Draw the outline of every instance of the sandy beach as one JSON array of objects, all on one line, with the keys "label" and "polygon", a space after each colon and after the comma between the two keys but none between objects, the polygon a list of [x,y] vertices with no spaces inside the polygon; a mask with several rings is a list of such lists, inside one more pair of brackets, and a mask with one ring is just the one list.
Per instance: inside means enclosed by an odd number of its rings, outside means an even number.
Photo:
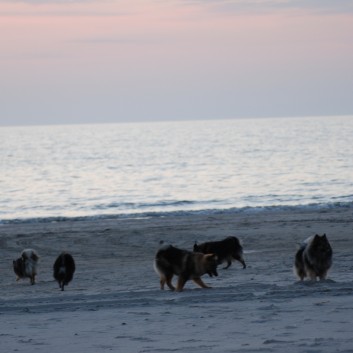
[{"label": "sandy beach", "polygon": [[[339,208],[312,211],[294,208],[290,210],[257,212],[177,215],[152,218],[121,219],[22,224],[0,224],[1,259],[0,264],[0,332],[2,352],[93,352],[186,352],[199,353],[204,352],[353,352],[353,236],[352,208]],[[153,269],[153,259],[161,241],[191,250],[195,241],[219,240],[232,234],[240,238],[244,247],[247,267],[244,271],[239,263],[235,263],[227,270],[220,268],[218,278],[202,277],[213,289],[200,289],[192,282],[187,283],[184,291],[180,293],[159,290],[159,279]],[[308,237],[317,233],[326,233],[333,249],[333,265],[326,280],[321,282],[298,282],[293,273],[293,260],[298,244]],[[31,286],[28,279],[16,282],[11,260],[18,258],[23,248],[35,248],[40,255],[39,272],[36,285]],[[64,250],[68,251],[75,257],[77,268],[74,279],[62,293],[52,275],[52,267],[56,257]]]}]

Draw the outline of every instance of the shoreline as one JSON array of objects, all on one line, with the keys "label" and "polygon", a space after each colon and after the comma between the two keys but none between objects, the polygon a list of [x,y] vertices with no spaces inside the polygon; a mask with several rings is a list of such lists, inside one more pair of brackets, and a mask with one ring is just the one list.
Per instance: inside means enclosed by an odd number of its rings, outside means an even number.
[{"label": "shoreline", "polygon": [[[335,208],[321,212],[303,209],[244,213],[196,214],[189,216],[129,219],[113,219],[46,223],[2,224],[0,228],[0,244],[4,254],[0,263],[0,305],[2,348],[8,352],[59,352],[65,351],[110,352],[162,352],[175,351],[196,353],[207,352],[283,352],[284,344],[289,352],[350,352],[353,345],[350,329],[353,323],[353,305],[351,301],[353,290],[353,222],[351,208]],[[241,239],[245,252],[246,269],[236,262],[227,270],[220,268],[218,277],[210,278],[206,275],[203,279],[213,289],[201,289],[188,281],[182,293],[159,290],[159,279],[153,269],[153,259],[161,241],[191,250],[193,243],[221,239],[229,235],[235,235]],[[298,282],[292,270],[297,245],[314,233],[326,233],[333,249],[333,265],[326,280],[321,282]],[[40,255],[38,281],[32,287],[27,279],[16,282],[11,266],[23,248],[34,247]],[[52,266],[56,257],[63,249],[71,252],[75,258],[77,270],[71,283],[61,292],[52,276]]]},{"label": "shoreline", "polygon": [[191,217],[196,215],[215,216],[221,214],[255,214],[264,212],[299,211],[309,211],[324,212],[336,209],[353,209],[353,201],[341,202],[316,203],[292,205],[285,205],[249,206],[240,207],[220,208],[207,209],[183,210],[159,211],[132,212],[110,213],[106,213],[90,215],[66,216],[62,215],[58,216],[28,217],[22,218],[17,217],[0,219],[0,226],[7,224],[21,224],[44,223],[49,223],[73,221],[93,221],[116,220],[147,218],[181,217]]}]

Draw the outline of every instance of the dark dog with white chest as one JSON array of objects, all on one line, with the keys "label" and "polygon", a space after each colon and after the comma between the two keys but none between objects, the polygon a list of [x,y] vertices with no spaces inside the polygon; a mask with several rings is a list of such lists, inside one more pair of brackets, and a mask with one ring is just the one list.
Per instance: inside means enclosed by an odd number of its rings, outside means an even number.
[{"label": "dark dog with white chest", "polygon": [[230,267],[233,259],[239,261],[242,265],[245,270],[246,266],[243,256],[243,249],[240,243],[239,239],[233,236],[230,236],[220,241],[207,242],[200,244],[195,243],[193,249],[194,252],[208,253],[212,253],[217,255],[218,261],[218,265],[226,261],[227,261],[227,266],[224,268],[226,269]]},{"label": "dark dog with white chest", "polygon": [[58,257],[55,262],[53,266],[53,275],[59,284],[60,289],[64,292],[64,286],[69,284],[69,283],[73,278],[74,273],[76,268],[74,259],[73,259],[72,255],[66,252],[62,252]]},{"label": "dark dog with white chest", "polygon": [[295,263],[294,267],[296,275],[303,281],[306,276],[312,280],[316,281],[317,277],[321,280],[326,279],[327,273],[330,268],[332,264],[332,249],[330,244],[327,238],[326,234],[320,235],[316,234],[316,235],[309,238],[305,241],[297,252],[295,256]]}]

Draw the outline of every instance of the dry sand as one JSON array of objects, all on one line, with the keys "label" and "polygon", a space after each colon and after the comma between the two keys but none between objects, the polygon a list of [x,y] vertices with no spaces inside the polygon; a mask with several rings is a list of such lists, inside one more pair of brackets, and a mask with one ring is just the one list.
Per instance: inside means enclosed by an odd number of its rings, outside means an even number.
[{"label": "dry sand", "polygon": [[[241,214],[185,215],[145,219],[125,219],[28,224],[0,224],[1,259],[0,264],[0,352],[48,353],[65,352],[189,352],[193,353],[218,352],[353,352],[353,230],[352,209],[340,209],[314,211],[301,210],[250,212]],[[229,235],[238,236],[243,242],[248,269],[243,270],[238,262],[226,270],[220,269],[218,278],[203,278],[213,289],[200,289],[192,282],[188,282],[183,293],[159,290],[159,280],[151,265],[160,241],[191,250],[194,242],[220,239]],[[333,265],[325,282],[297,282],[292,270],[294,256],[298,243],[316,233],[326,233],[334,250]],[[35,248],[40,256],[38,283],[31,287],[28,279],[16,282],[12,267],[12,260],[18,257],[23,248]],[[70,251],[75,257],[77,268],[73,282],[62,293],[52,276],[52,267],[55,259],[62,250]]]}]

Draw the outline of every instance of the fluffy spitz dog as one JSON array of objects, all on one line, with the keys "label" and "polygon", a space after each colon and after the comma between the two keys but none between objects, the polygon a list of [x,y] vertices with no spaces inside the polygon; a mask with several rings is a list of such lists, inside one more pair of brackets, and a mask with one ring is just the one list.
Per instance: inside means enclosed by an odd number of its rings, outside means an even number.
[{"label": "fluffy spitz dog", "polygon": [[19,279],[24,278],[30,278],[30,281],[31,285],[35,284],[35,277],[37,274],[37,266],[39,258],[39,257],[36,251],[32,249],[26,249],[21,252],[21,257],[16,260],[13,261],[13,267],[14,271],[17,276],[16,280],[18,281]]},{"label": "fluffy spitz dog", "polygon": [[53,266],[53,275],[59,284],[60,289],[64,292],[64,286],[69,284],[69,283],[73,278],[74,273],[76,268],[75,266],[75,262],[71,254],[70,254],[66,252],[62,252],[57,258]]},{"label": "fluffy spitz dog", "polygon": [[[194,253],[186,250],[179,249],[171,245],[168,245],[158,250],[155,257],[154,266],[155,270],[160,277],[160,288],[163,290],[166,283],[171,290],[182,291],[186,282],[191,279],[198,285],[203,288],[210,288],[201,280],[201,276],[207,273],[210,277],[214,276],[218,276],[217,269],[217,257],[213,254]],[[172,284],[172,279],[174,275],[178,275],[178,279],[176,289]]]},{"label": "fluffy spitz dog", "polygon": [[200,252],[205,254],[210,253],[216,254],[218,259],[218,265],[226,261],[228,265],[224,268],[226,269],[230,267],[233,259],[239,261],[243,266],[243,268],[247,268],[243,256],[243,249],[240,243],[239,239],[233,236],[230,236],[220,241],[215,241],[198,244],[195,242],[193,249],[194,252]]},{"label": "fluffy spitz dog", "polygon": [[315,281],[318,276],[320,280],[325,279],[328,271],[332,264],[332,249],[330,244],[327,238],[326,234],[321,235],[315,234],[317,235],[311,237],[306,240],[297,252],[295,256],[295,265],[294,267],[296,275],[302,280],[307,277]]}]

